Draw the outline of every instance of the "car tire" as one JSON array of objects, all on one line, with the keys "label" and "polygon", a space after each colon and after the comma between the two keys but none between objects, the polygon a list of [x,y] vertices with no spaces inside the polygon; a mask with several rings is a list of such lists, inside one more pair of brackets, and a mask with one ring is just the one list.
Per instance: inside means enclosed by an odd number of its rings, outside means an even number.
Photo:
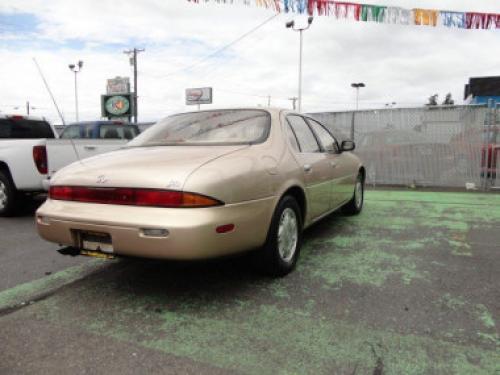
[{"label": "car tire", "polygon": [[4,172],[0,170],[0,217],[10,216],[14,213],[14,209],[17,195],[17,192],[9,176]]},{"label": "car tire", "polygon": [[257,253],[256,262],[257,268],[266,275],[274,277],[283,277],[292,271],[295,267],[299,256],[302,239],[302,229],[303,227],[301,210],[295,198],[288,195],[282,198],[277,206],[272,219],[265,244]]},{"label": "car tire", "polygon": [[362,210],[364,202],[364,194],[365,186],[363,176],[359,173],[356,179],[354,191],[352,199],[346,204],[342,208],[342,213],[349,215],[355,215],[359,214]]}]

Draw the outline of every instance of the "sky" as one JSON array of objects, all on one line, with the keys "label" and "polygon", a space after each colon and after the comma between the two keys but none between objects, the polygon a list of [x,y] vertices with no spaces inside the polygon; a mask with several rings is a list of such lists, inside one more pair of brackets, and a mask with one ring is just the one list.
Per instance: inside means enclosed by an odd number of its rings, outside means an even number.
[{"label": "sky", "polygon": [[[84,65],[78,76],[79,120],[94,120],[100,118],[100,96],[106,92],[106,79],[118,76],[132,77],[132,69],[123,51],[134,47],[146,49],[138,58],[139,121],[155,121],[171,114],[196,109],[185,105],[185,89],[192,87],[213,87],[214,103],[202,109],[242,106],[268,106],[269,97],[272,106],[291,108],[291,97],[297,96],[298,82],[299,34],[285,27],[286,21],[304,22],[304,17],[291,14],[276,14],[269,10],[253,6],[218,4],[214,1],[195,4],[186,0],[121,0],[87,0],[78,2],[63,0],[2,0],[0,4],[0,113],[26,113],[26,101],[30,102],[32,115],[43,116],[56,125],[61,123],[33,60],[37,60],[67,122],[75,121],[74,76],[67,65],[83,59]],[[354,82],[363,82],[367,86],[360,91],[359,108],[382,108],[388,103],[396,103],[396,107],[412,107],[424,105],[430,95],[438,94],[441,102],[450,91],[457,104],[463,103],[464,86],[470,77],[500,75],[500,30],[466,30],[441,27],[407,26],[338,20],[332,17],[315,17],[310,29],[304,32],[302,111],[310,112],[352,110],[355,106],[355,91],[350,85]],[[415,8],[500,13],[500,0],[378,0],[370,3]],[[213,53],[268,20],[263,26],[220,53]]]}]

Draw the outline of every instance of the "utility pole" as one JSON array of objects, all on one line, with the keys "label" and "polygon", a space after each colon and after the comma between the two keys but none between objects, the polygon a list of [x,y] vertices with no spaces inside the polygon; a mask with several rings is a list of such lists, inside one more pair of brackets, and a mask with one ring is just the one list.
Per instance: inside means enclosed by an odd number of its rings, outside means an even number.
[{"label": "utility pole", "polygon": [[288,100],[292,101],[293,109],[294,110],[296,110],[296,103],[298,99],[298,97],[292,97],[288,99]]},{"label": "utility pole", "polygon": [[30,113],[30,110],[29,101],[26,102],[26,108],[27,114],[29,117]]},{"label": "utility pole", "polygon": [[267,96],[268,100],[268,108],[271,107],[271,95],[269,95]]},{"label": "utility pole", "polygon": [[132,50],[127,50],[123,52],[128,55],[129,55],[130,59],[130,63],[133,67],[134,72],[134,105],[133,109],[134,115],[134,122],[137,123],[138,121],[138,99],[137,78],[137,54],[145,51],[145,49],[141,49],[135,48]]}]

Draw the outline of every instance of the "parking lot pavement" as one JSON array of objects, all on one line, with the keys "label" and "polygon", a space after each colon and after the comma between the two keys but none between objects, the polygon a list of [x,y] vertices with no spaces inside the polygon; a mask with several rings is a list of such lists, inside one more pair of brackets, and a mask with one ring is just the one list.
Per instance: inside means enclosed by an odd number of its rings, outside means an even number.
[{"label": "parking lot pavement", "polygon": [[58,248],[56,245],[43,241],[38,235],[35,228],[34,213],[38,205],[42,203],[42,199],[31,201],[27,201],[20,211],[15,217],[7,218],[0,217],[0,292],[26,282],[38,279],[75,265],[86,263],[89,259],[79,258],[62,257],[56,250]]},{"label": "parking lot pavement", "polygon": [[199,263],[162,262],[141,260],[94,261],[0,292],[0,373],[139,373],[147,371],[151,373],[350,374],[494,374],[500,371],[499,319],[500,305],[500,194],[440,193],[396,191],[367,191],[365,210],[354,218],[335,214],[308,230],[297,270],[285,278],[276,280],[262,277],[249,270],[246,257]]}]

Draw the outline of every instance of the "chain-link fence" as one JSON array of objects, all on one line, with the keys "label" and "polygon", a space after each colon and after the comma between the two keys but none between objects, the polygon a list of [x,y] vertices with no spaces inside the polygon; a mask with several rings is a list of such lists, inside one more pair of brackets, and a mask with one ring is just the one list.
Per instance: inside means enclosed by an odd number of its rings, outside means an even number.
[{"label": "chain-link fence", "polygon": [[493,185],[500,186],[500,174],[496,173],[500,166],[500,136],[498,132],[499,124],[496,111],[486,106],[439,106],[419,108],[392,108],[351,112],[334,112],[310,114],[332,130],[342,133],[346,138],[353,138],[356,142],[356,152],[362,159],[367,169],[367,183],[375,185],[399,185],[449,187],[466,187],[472,189],[488,189]]},{"label": "chain-link fence", "polygon": [[500,121],[499,110],[495,106],[495,109],[488,110],[485,131],[485,139],[482,156],[482,165],[486,166],[482,169],[482,175],[485,187],[492,189],[500,189]]}]

